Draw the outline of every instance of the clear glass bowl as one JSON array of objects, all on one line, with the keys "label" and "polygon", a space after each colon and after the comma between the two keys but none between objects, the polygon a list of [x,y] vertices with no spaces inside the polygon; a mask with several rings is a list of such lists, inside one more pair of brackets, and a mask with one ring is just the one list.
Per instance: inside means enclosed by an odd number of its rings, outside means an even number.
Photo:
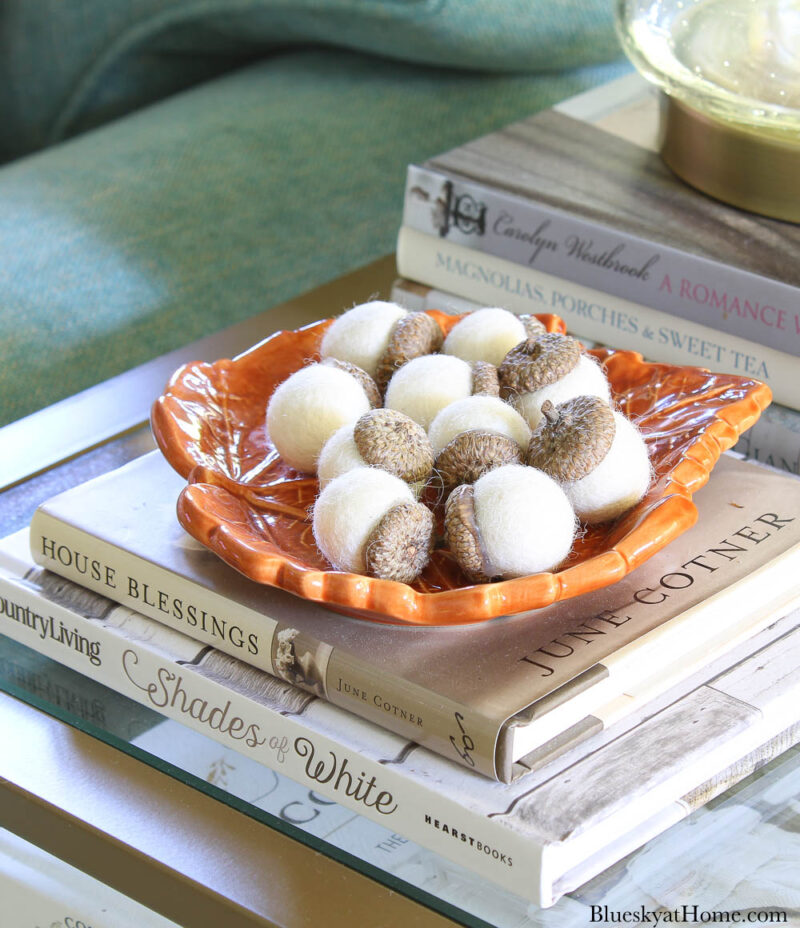
[{"label": "clear glass bowl", "polygon": [[662,109],[662,158],[675,173],[704,193],[744,209],[778,219],[800,222],[800,0],[616,0],[616,23],[623,47],[638,70],[664,92],[666,105]]},{"label": "clear glass bowl", "polygon": [[617,0],[617,26],[626,53],[639,70],[673,97],[715,118],[775,134],[800,135],[800,0]]}]

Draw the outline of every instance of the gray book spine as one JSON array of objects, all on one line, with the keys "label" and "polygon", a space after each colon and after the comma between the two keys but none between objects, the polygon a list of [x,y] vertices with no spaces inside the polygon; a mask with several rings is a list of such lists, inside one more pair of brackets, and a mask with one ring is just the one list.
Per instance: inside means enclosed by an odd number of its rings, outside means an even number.
[{"label": "gray book spine", "polygon": [[[725,260],[723,247],[705,255],[688,240],[685,249],[653,237],[622,208],[617,210],[603,172],[604,160],[594,163],[597,147],[591,140],[608,134],[563,116],[558,118],[574,125],[573,136],[588,135],[580,147],[572,136],[567,144],[558,130],[548,136],[549,125],[537,126],[538,134],[527,142],[525,162],[518,166],[524,180],[516,191],[512,188],[517,178],[510,156],[499,162],[497,176],[492,178],[486,151],[472,159],[468,146],[423,166],[409,165],[402,224],[431,235],[640,304],[791,354],[800,356],[800,314],[797,310],[798,287],[779,278],[749,270],[734,244]],[[574,162],[583,150],[587,169],[565,186],[553,203],[538,197],[539,186],[545,187],[552,176],[526,173],[538,170],[543,151],[554,164]],[[661,198],[651,196],[647,185],[652,178],[646,173],[630,182],[637,187],[639,212],[669,225]],[[611,145],[637,148],[615,138]],[[576,210],[569,209],[570,197],[575,199]],[[642,150],[645,158],[658,157]],[[704,224],[711,224],[701,209]],[[743,236],[738,249],[747,245]]]}]

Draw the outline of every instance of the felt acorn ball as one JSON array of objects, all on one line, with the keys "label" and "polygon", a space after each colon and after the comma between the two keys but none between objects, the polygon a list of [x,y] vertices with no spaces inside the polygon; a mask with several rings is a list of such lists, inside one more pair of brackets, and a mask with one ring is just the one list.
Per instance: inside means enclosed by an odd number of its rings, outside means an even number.
[{"label": "felt acorn ball", "polygon": [[352,308],[336,318],[325,332],[320,349],[322,357],[331,357],[350,362],[361,368],[374,378],[382,391],[395,370],[414,357],[438,351],[444,339],[441,330],[433,318],[424,313],[411,313],[393,302],[371,301]]},{"label": "felt acorn ball", "polygon": [[501,396],[515,406],[533,430],[541,420],[541,405],[548,400],[556,405],[575,396],[584,395],[596,395],[607,403],[610,399],[610,388],[602,368],[592,357],[583,352],[576,339],[556,333],[547,333],[520,343],[508,353],[498,369]]},{"label": "felt acorn ball", "polygon": [[411,583],[428,564],[433,546],[433,515],[427,507],[416,501],[407,483],[386,471],[370,467],[359,467],[342,474],[331,481],[320,493],[313,510],[313,532],[317,547],[334,568],[384,579]]},{"label": "felt acorn ball", "polygon": [[488,582],[495,578],[512,578],[550,570],[563,561],[571,550],[577,527],[577,519],[568,498],[557,482],[543,472],[528,466],[511,464],[489,471],[474,483],[459,486],[449,495],[445,508],[445,534],[447,545],[470,580],[474,582]]},{"label": "felt acorn ball", "polygon": [[431,424],[427,434],[436,457],[435,468],[445,488],[464,483],[470,483],[492,468],[511,463],[522,463],[530,441],[531,431],[524,419],[513,407],[494,396],[474,395],[450,404],[438,413]]},{"label": "felt acorn ball", "polygon": [[540,468],[559,482],[570,500],[579,518],[586,523],[597,523],[616,518],[636,504],[646,493],[652,478],[652,469],[644,439],[632,422],[595,396],[580,396],[555,406],[549,402],[544,403],[542,421],[532,435],[527,458],[531,466]]},{"label": "felt acorn ball", "polygon": [[327,361],[309,365],[293,373],[276,388],[268,403],[266,415],[267,431],[277,451],[286,464],[299,471],[313,473],[322,447],[331,435],[343,425],[353,421],[381,402],[375,382],[362,371],[347,363],[335,361]]},{"label": "felt acorn ball", "polygon": [[509,351],[527,338],[542,334],[546,331],[544,325],[532,316],[519,316],[505,309],[496,307],[489,307],[476,310],[464,316],[450,331],[444,341],[442,349],[444,353],[456,356],[468,361],[485,361],[498,367]]},{"label": "felt acorn ball", "polygon": [[497,394],[499,390],[496,369],[485,362],[469,363],[457,357],[441,354],[432,354],[410,360],[394,373],[386,389],[384,406],[403,412],[427,430],[437,414],[451,403],[475,394]]},{"label": "felt acorn ball", "polygon": [[430,442],[423,428],[403,413],[390,409],[381,408],[369,411],[353,423],[348,423],[336,431],[324,445],[320,454],[317,469],[320,488],[324,488],[333,479],[343,473],[356,467],[372,466],[385,470],[401,478],[419,493],[432,471],[434,458]]}]

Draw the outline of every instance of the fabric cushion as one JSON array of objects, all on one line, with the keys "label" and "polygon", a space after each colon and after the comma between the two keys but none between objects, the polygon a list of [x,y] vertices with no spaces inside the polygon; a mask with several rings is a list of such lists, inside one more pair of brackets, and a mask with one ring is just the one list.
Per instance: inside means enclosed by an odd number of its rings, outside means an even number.
[{"label": "fabric cushion", "polygon": [[613,32],[610,0],[394,0],[104,0],[2,0],[0,14],[0,162],[60,140],[194,84],[285,49],[313,45],[336,46],[409,62],[493,72],[550,72],[613,60],[621,54]]},{"label": "fabric cushion", "polygon": [[[400,218],[406,165],[485,132],[621,72],[618,64],[558,75],[489,75],[413,66],[354,53],[318,50],[286,53],[201,86],[0,170],[0,422],[8,422],[198,337],[217,330],[393,249]],[[330,306],[331,315],[346,307]]]}]

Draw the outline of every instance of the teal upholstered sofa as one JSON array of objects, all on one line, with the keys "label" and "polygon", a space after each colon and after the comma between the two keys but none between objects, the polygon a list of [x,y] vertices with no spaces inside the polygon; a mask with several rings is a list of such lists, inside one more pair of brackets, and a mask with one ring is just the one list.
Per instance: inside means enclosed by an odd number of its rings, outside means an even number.
[{"label": "teal upholstered sofa", "polygon": [[393,249],[399,221],[405,166],[616,75],[625,67],[613,32],[610,0],[5,0],[0,6],[0,424],[6,423],[196,338],[213,332]]}]

